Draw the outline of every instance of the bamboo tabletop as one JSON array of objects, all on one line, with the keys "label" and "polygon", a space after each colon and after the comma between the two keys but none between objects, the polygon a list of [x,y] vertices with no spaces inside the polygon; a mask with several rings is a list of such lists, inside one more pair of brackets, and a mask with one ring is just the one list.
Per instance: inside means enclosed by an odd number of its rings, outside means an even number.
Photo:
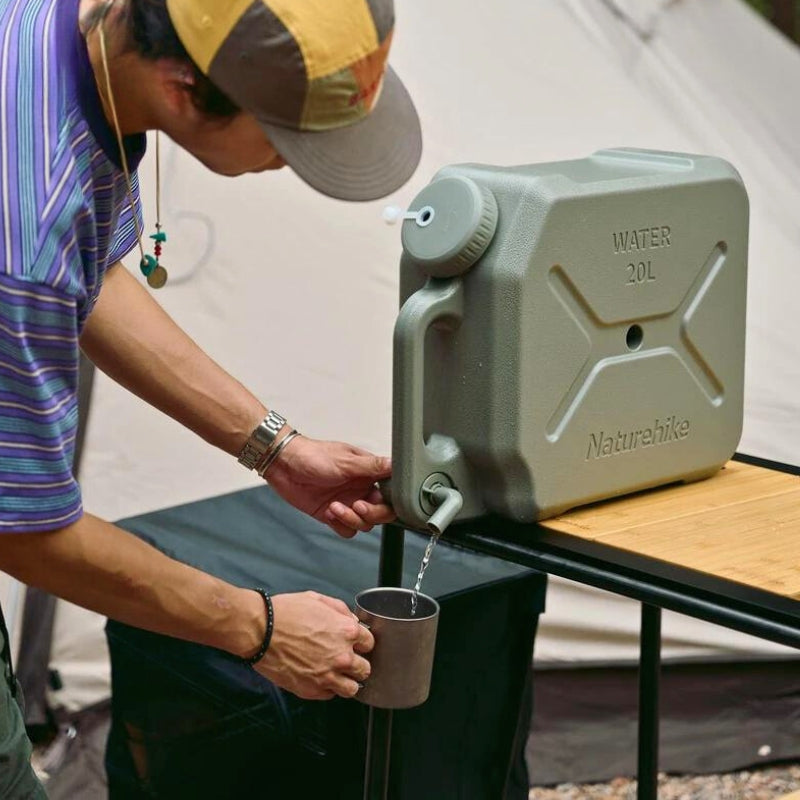
[{"label": "bamboo tabletop", "polygon": [[550,529],[713,575],[800,601],[800,477],[760,467],[732,461],[712,478],[689,484],[674,485],[578,509],[540,523]]}]

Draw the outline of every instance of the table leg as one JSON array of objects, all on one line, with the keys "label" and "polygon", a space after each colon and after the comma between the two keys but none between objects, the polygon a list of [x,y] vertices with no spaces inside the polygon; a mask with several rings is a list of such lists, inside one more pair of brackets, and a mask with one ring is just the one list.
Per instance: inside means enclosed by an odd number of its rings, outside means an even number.
[{"label": "table leg", "polygon": [[661,633],[661,611],[659,607],[643,603],[641,609],[639,695],[638,764],[637,800],[657,800],[658,771],[660,663]]},{"label": "table leg", "polygon": [[393,717],[393,712],[389,710],[370,707],[367,737],[367,749],[363,800],[386,800],[388,796],[391,747],[391,733]]},{"label": "table leg", "polygon": [[379,561],[379,567],[378,586],[401,586],[403,574],[404,542],[405,528],[391,523],[384,526],[381,541],[381,547]]},{"label": "table leg", "polygon": [[[393,715],[392,710],[369,707],[369,714],[363,800],[388,800],[391,745],[391,734]],[[389,524],[384,526],[381,541],[378,586],[401,586],[402,580],[404,541],[405,530],[398,525]]]}]

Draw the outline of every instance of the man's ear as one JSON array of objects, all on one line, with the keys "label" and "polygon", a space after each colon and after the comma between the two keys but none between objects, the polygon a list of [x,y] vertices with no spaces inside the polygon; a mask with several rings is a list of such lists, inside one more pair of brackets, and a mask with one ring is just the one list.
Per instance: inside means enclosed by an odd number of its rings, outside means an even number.
[{"label": "man's ear", "polygon": [[159,86],[165,109],[170,115],[192,123],[201,122],[202,114],[197,108],[192,97],[195,84],[195,76],[192,67],[185,62],[175,59],[159,59],[156,63],[156,81]]}]

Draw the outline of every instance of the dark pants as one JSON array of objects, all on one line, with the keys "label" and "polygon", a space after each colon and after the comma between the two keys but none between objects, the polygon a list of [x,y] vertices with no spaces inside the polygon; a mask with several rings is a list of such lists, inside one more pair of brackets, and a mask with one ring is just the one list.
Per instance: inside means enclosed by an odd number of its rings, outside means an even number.
[{"label": "dark pants", "polygon": [[30,764],[32,747],[25,730],[21,705],[22,695],[12,669],[8,631],[0,608],[0,646],[2,650],[0,661],[0,797],[4,800],[46,800],[47,796],[43,786],[36,777]]}]

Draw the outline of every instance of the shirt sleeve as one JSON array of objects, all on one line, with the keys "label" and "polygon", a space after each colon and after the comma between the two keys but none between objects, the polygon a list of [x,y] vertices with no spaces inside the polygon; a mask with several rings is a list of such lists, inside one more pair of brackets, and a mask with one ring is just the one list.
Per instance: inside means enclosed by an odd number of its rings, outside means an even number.
[{"label": "shirt sleeve", "polygon": [[[131,185],[134,201],[136,217],[134,219],[134,210],[127,199],[119,215],[114,236],[109,251],[109,255],[107,263],[109,267],[118,262],[134,249],[137,243],[137,232],[135,219],[138,220],[139,230],[144,231],[143,224],[143,219],[138,178],[138,174],[134,172],[131,176]],[[151,242],[146,237],[146,242]]]},{"label": "shirt sleeve", "polygon": [[81,490],[71,473],[77,427],[78,343],[77,300],[54,289],[20,278],[0,274],[0,533],[45,531],[60,528],[78,520],[82,516]]}]

